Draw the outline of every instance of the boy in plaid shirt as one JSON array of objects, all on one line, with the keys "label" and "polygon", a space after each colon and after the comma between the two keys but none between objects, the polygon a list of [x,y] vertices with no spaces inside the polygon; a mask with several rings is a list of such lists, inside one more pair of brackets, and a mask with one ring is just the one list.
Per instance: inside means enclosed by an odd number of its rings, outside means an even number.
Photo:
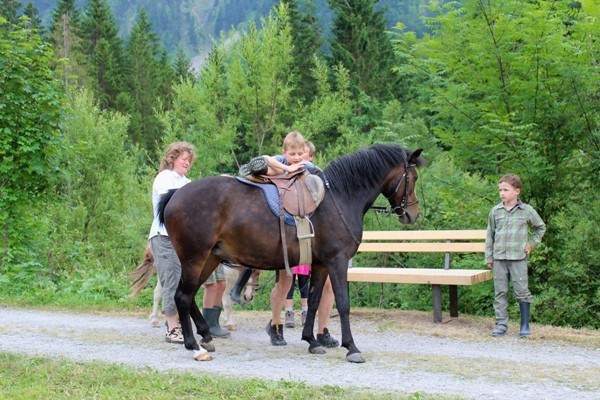
[{"label": "boy in plaid shirt", "polygon": [[[520,306],[521,318],[520,337],[525,337],[530,335],[529,321],[530,307],[533,298],[528,288],[528,256],[533,248],[540,243],[547,227],[535,210],[529,205],[521,202],[518,198],[522,186],[522,182],[519,176],[510,174],[502,177],[499,181],[499,194],[502,202],[491,209],[488,218],[487,233],[485,251],[486,262],[489,268],[493,268],[495,295],[494,305],[496,320],[496,325],[492,332],[495,337],[502,336],[506,333],[508,324],[508,302],[509,280],[512,280],[514,294]],[[529,227],[533,228],[533,234],[529,237]]]}]

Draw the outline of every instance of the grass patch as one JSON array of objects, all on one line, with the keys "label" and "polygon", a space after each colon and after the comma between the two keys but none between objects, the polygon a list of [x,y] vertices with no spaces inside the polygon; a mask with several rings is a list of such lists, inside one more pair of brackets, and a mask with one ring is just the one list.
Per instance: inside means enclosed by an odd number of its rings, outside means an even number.
[{"label": "grass patch", "polygon": [[147,368],[138,370],[122,366],[96,362],[84,363],[35,357],[34,358],[4,353],[0,353],[0,398],[27,399],[67,398],[76,399],[190,399],[194,398],[213,399],[263,399],[267,400],[296,399],[334,399],[351,398],[356,400],[379,399],[433,400],[450,399],[457,397],[437,397],[416,393],[404,396],[394,395],[382,395],[372,391],[346,390],[339,387],[329,386],[314,387],[301,383],[282,380],[274,382],[254,379],[245,380],[195,374],[191,373],[161,372]]}]

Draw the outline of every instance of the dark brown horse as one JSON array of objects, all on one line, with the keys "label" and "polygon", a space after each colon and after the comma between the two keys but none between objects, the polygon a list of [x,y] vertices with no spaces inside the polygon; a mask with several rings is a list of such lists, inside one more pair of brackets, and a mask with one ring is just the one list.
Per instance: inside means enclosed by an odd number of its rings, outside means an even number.
[{"label": "dark brown horse", "polygon": [[[199,351],[190,320],[191,315],[204,344],[212,340],[207,326],[194,299],[200,286],[223,259],[257,269],[272,270],[284,269],[284,264],[279,219],[270,210],[260,189],[241,183],[232,177],[216,176],[192,182],[163,196],[159,209],[160,219],[164,221],[182,266],[181,281],[175,296],[187,349]],[[417,178],[416,166],[422,165],[421,150],[411,151],[396,145],[378,144],[334,160],[319,174],[326,187],[324,200],[311,217],[315,233],[312,243],[311,289],[308,300],[309,308],[301,339],[308,341],[311,354],[320,345],[313,333],[315,317],[327,273],[331,279],[342,330],[342,346],[348,349],[346,359],[351,362],[366,361],[354,343],[349,322],[350,307],[347,286],[347,270],[349,260],[356,252],[362,236],[364,215],[380,194],[385,196],[403,224],[415,223],[419,215],[418,201],[414,189]],[[299,255],[298,241],[288,239],[296,237],[295,227],[286,225],[287,251],[290,265],[298,265]]]}]

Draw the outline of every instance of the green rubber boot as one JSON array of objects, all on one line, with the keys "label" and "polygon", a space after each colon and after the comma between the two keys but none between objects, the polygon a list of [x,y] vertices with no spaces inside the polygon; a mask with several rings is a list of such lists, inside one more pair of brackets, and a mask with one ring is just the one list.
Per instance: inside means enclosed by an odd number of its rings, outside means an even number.
[{"label": "green rubber boot", "polygon": [[208,325],[210,330],[211,336],[219,338],[227,338],[231,335],[229,331],[223,328],[219,324],[219,316],[221,312],[220,307],[215,307],[211,308],[202,308],[202,314]]}]

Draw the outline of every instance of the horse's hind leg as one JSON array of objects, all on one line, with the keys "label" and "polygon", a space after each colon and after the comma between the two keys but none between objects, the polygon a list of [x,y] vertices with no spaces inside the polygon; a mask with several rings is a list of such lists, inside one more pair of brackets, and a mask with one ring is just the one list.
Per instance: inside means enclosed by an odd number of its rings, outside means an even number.
[{"label": "horse's hind leg", "polygon": [[162,285],[160,284],[160,280],[157,279],[157,284],[154,290],[153,297],[153,307],[151,315],[150,313],[151,327],[160,327],[159,313],[158,309],[159,309],[160,302],[162,298]]},{"label": "horse's hind leg", "polygon": [[218,258],[211,255],[202,263],[200,258],[195,258],[195,264],[186,266],[182,261],[182,272],[181,281],[176,294],[176,301],[178,308],[186,348],[196,350],[195,360],[202,355],[197,342],[195,340],[190,318],[192,319],[196,327],[197,331],[202,337],[202,351],[207,350],[214,351],[214,345],[212,345],[212,337],[208,326],[195,301],[195,297],[200,287],[207,279],[216,268],[221,260]]},{"label": "horse's hind leg", "polygon": [[196,256],[192,259],[180,256],[182,269],[181,279],[175,295],[175,300],[180,320],[184,341],[185,348],[189,350],[195,350],[193,358],[199,361],[211,360],[213,358],[205,348],[201,349],[196,341],[193,330],[191,318],[193,318],[196,326],[204,341],[209,343],[212,339],[207,325],[195,302],[195,297],[201,285],[207,278],[214,269],[214,265],[212,268],[200,257]]},{"label": "horse's hind leg", "polygon": [[308,301],[308,310],[302,334],[302,340],[309,342],[309,352],[312,354],[325,354],[326,352],[321,343],[317,341],[314,335],[314,326],[316,313],[319,305],[325,281],[327,277],[327,270],[322,266],[313,265],[311,272],[310,289]]},{"label": "horse's hind leg", "polygon": [[215,352],[215,347],[212,341],[212,337],[210,333],[209,327],[202,315],[196,302],[194,298],[191,305],[190,315],[196,327],[198,334],[202,336],[202,339],[200,343],[200,346],[210,352]]}]

